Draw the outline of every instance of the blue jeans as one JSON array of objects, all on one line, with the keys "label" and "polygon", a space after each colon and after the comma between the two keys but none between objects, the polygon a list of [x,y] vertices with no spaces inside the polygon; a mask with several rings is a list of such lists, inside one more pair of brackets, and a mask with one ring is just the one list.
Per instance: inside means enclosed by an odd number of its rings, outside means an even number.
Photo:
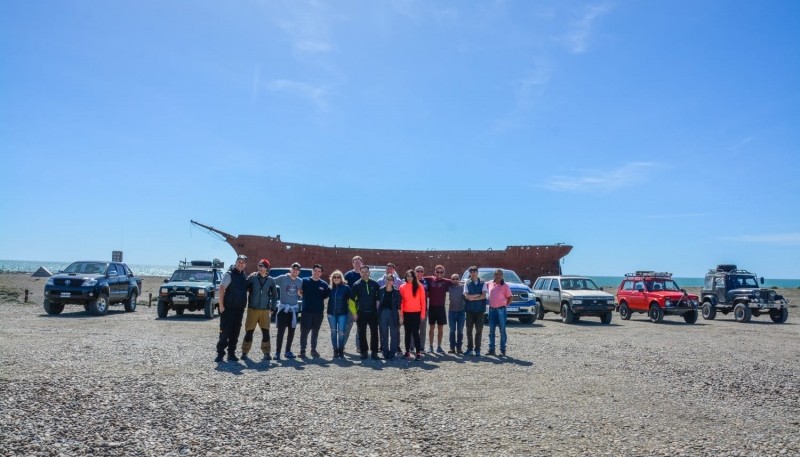
[{"label": "blue jeans", "polygon": [[500,351],[505,353],[507,340],[506,328],[507,310],[505,306],[500,308],[490,308],[488,313],[489,323],[489,352],[495,351],[495,329],[498,325],[500,328]]},{"label": "blue jeans", "polygon": [[381,347],[386,358],[392,358],[399,349],[400,340],[399,323],[399,318],[398,311],[395,311],[386,309],[380,311],[379,317],[380,339]]},{"label": "blue jeans", "polygon": [[466,311],[451,311],[448,313],[449,335],[450,350],[461,349],[463,344],[463,334],[466,317]]},{"label": "blue jeans", "polygon": [[331,340],[334,351],[339,350],[343,350],[346,342],[346,335],[345,331],[349,314],[337,315],[327,314],[328,322],[331,329]]}]

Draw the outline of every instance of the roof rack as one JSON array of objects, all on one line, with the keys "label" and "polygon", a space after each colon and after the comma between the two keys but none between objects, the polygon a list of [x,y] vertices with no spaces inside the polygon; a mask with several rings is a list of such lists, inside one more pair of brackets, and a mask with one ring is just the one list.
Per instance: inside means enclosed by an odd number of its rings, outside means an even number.
[{"label": "roof rack", "polygon": [[722,269],[718,268],[716,269],[709,269],[709,274],[720,273],[725,273],[726,275],[733,274],[751,275],[755,275],[755,273],[753,273],[747,270],[734,268],[732,269]]},{"label": "roof rack", "polygon": [[179,261],[179,268],[194,267],[203,267],[220,268],[224,268],[224,262],[217,258],[216,258],[211,261],[201,260],[190,260],[192,261],[183,260]]},{"label": "roof rack", "polygon": [[672,278],[672,273],[666,272],[644,271],[637,271],[634,273],[629,273],[625,274],[625,277],[649,277],[668,278]]}]

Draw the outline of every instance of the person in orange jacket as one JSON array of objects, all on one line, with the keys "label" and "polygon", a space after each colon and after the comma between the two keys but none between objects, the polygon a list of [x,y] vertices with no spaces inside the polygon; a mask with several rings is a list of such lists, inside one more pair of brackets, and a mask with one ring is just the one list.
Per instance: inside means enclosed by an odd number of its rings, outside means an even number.
[{"label": "person in orange jacket", "polygon": [[405,355],[406,359],[411,359],[410,346],[413,337],[416,352],[415,360],[421,360],[421,344],[419,332],[421,320],[426,317],[426,295],[424,287],[419,282],[413,270],[408,270],[406,274],[406,283],[400,287],[401,303],[400,324],[404,326],[405,334],[405,346],[406,350]]}]

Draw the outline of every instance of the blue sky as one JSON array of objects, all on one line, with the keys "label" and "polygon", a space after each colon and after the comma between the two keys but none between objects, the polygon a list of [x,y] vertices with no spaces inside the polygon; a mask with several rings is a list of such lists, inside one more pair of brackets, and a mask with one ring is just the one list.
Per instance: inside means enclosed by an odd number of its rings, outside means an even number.
[{"label": "blue sky", "polygon": [[717,263],[735,263],[771,278],[800,278],[800,183],[800,1],[763,1],[453,2],[439,1],[235,1],[76,1],[0,2],[0,259],[61,260],[108,257],[113,249],[122,249],[129,264],[171,264],[182,258],[234,257],[231,247],[190,226],[191,218],[236,234],[279,235],[292,242],[412,249],[503,248],[507,245],[565,243],[576,246],[564,262],[564,272],[616,276],[635,269],[665,270],[695,278]]}]

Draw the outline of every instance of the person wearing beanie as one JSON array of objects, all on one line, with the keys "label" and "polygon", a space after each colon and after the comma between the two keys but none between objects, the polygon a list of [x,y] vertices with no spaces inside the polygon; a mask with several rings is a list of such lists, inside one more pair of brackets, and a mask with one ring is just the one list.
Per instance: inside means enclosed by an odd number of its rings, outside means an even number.
[{"label": "person wearing beanie", "polygon": [[235,262],[225,274],[220,285],[219,296],[220,329],[218,342],[216,346],[217,352],[216,362],[222,362],[226,349],[228,354],[228,362],[235,362],[239,360],[235,354],[242,323],[245,308],[247,304],[247,279],[244,271],[246,267],[247,257],[239,254]]},{"label": "person wearing beanie", "polygon": [[270,327],[270,311],[277,301],[277,286],[273,278],[268,276],[270,265],[268,259],[261,259],[258,264],[258,270],[247,277],[247,289],[249,294],[248,307],[245,322],[245,334],[242,346],[242,358],[246,360],[251,347],[256,326],[260,327],[262,334],[261,349],[265,360],[271,360]]}]

